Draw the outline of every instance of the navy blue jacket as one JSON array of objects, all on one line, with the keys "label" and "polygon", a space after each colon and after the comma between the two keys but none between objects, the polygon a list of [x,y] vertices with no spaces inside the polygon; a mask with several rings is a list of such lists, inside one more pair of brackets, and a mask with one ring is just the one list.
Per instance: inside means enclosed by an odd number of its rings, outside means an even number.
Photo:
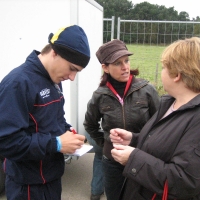
[{"label": "navy blue jacket", "polygon": [[57,152],[57,148],[56,137],[62,134],[69,129],[70,125],[66,123],[64,116],[64,111],[63,107],[64,103],[64,99],[63,95],[55,86],[46,70],[38,58],[39,51],[33,51],[27,58],[24,64],[14,69],[4,78],[0,84],[0,109],[1,113],[0,118],[0,154],[4,156],[6,159],[4,163],[5,171],[16,182],[20,184],[36,184],[45,183],[61,177],[64,172],[64,159],[62,153]]}]

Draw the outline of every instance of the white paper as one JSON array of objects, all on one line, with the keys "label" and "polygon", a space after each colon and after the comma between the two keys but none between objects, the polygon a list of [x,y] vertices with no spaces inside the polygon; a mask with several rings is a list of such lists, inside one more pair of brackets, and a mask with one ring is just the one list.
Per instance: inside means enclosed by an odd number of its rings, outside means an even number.
[{"label": "white paper", "polygon": [[93,148],[93,147],[94,146],[90,145],[83,144],[81,148],[76,150],[73,154],[67,154],[67,155],[82,156],[83,155]]}]

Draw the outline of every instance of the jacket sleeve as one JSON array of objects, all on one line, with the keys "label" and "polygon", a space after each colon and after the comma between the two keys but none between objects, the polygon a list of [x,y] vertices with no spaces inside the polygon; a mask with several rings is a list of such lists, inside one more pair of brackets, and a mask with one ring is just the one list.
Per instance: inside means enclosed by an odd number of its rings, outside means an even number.
[{"label": "jacket sleeve", "polygon": [[70,131],[70,127],[73,127],[65,121],[65,131]]},{"label": "jacket sleeve", "polygon": [[98,96],[94,91],[92,98],[88,103],[87,106],[87,110],[85,114],[85,119],[83,124],[85,128],[85,129],[92,139],[94,139],[96,143],[100,146],[103,146],[104,142],[104,133],[102,129],[101,128],[100,123],[102,116],[99,110],[99,106],[98,108],[99,102],[98,104],[99,100]]},{"label": "jacket sleeve", "polygon": [[136,147],[138,142],[138,138],[140,133],[136,133],[132,132],[132,138],[129,146]]},{"label": "jacket sleeve", "polygon": [[44,158],[46,154],[56,153],[57,144],[56,143],[56,138],[52,138],[51,134],[47,132],[35,132],[34,133],[35,129],[30,127],[29,121],[30,117],[29,112],[30,108],[34,103],[34,98],[32,98],[30,90],[27,90],[25,84],[12,81],[12,83],[7,82],[4,84],[0,83],[0,108],[1,112],[0,119],[0,154],[5,157],[11,160],[19,161],[24,160],[39,160]]},{"label": "jacket sleeve", "polygon": [[129,181],[133,181],[153,192],[158,194],[158,195],[162,196],[164,183],[167,179],[169,189],[168,193],[169,199],[191,199],[199,194],[200,188],[200,172],[199,168],[200,164],[200,133],[199,135],[200,124],[199,126],[200,117],[196,115],[196,122],[191,124],[183,135],[174,151],[172,158],[167,162],[153,156],[137,148],[133,150],[126,165],[124,170],[123,175],[129,178]]}]

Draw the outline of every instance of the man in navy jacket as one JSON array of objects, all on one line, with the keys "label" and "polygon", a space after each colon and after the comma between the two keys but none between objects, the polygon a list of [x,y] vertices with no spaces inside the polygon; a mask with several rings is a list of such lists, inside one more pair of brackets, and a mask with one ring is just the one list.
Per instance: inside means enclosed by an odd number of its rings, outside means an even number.
[{"label": "man in navy jacket", "polygon": [[61,81],[68,80],[73,81],[77,73],[87,66],[90,59],[90,51],[87,37],[83,29],[76,25],[71,26],[59,29],[57,33],[49,35],[49,44],[45,46],[41,52],[35,50],[30,54],[22,65],[14,69],[4,78],[0,84],[0,108],[1,112],[0,119],[0,154],[5,157],[4,168],[6,175],[6,195],[8,200],[61,200],[61,177],[64,172],[64,160],[63,153],[72,153],[84,143],[85,137],[82,135],[72,133],[70,129],[71,125],[66,122],[64,116],[64,98],[62,92]]}]

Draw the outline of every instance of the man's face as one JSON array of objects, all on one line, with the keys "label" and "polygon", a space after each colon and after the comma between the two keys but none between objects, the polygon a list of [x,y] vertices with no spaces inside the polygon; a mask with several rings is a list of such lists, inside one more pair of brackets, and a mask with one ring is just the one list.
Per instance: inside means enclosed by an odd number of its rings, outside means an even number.
[{"label": "man's face", "polygon": [[53,82],[58,84],[59,83],[62,81],[64,81],[70,79],[72,81],[74,80],[77,73],[78,72],[80,72],[83,68],[80,66],[74,64],[70,62],[69,62],[57,54],[55,54],[53,61],[48,69],[48,72]]}]

